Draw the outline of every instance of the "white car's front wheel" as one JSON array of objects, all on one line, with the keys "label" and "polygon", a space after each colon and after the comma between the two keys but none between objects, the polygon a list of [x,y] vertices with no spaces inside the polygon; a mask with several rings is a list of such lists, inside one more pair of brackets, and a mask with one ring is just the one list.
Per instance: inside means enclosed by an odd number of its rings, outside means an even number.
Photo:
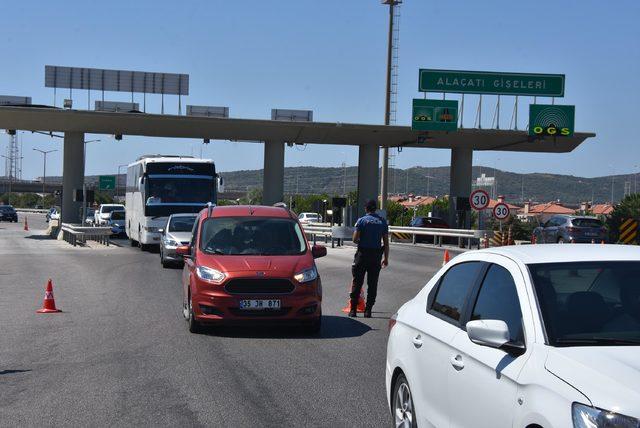
[{"label": "white car's front wheel", "polygon": [[392,403],[394,426],[397,428],[416,428],[417,424],[416,420],[415,409],[409,384],[404,374],[400,374],[396,380],[394,387]]}]

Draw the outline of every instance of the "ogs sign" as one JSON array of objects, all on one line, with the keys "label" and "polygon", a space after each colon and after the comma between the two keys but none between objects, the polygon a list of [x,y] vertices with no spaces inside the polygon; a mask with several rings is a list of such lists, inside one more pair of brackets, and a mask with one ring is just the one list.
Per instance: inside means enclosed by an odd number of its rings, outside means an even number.
[{"label": "ogs sign", "polygon": [[529,136],[572,136],[574,132],[575,110],[575,106],[558,105],[531,104],[529,114]]}]

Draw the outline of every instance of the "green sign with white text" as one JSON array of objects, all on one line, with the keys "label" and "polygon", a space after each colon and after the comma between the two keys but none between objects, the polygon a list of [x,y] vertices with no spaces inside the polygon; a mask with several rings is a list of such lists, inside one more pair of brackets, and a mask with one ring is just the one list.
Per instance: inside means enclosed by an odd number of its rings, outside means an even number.
[{"label": "green sign with white text", "polygon": [[575,110],[575,106],[564,105],[531,104],[529,111],[529,136],[573,136],[574,132]]},{"label": "green sign with white text", "polygon": [[507,73],[495,72],[447,70],[419,69],[419,91],[424,92],[462,93],[535,96],[564,97],[565,76],[560,74]]},{"label": "green sign with white text", "polygon": [[116,176],[112,175],[108,175],[104,176],[99,176],[99,190],[113,190],[115,189],[116,181]]},{"label": "green sign with white text", "polygon": [[441,100],[419,99],[414,99],[412,113],[412,130],[428,131],[432,130],[453,131],[457,131],[458,113],[458,100]]}]

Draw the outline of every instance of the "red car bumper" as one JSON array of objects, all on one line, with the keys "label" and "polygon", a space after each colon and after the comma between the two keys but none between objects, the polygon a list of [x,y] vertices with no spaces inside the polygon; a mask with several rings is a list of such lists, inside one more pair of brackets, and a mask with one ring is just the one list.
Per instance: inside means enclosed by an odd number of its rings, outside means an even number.
[{"label": "red car bumper", "polygon": [[[321,315],[321,303],[322,297],[320,279],[304,284],[291,283],[293,291],[286,293],[264,293],[259,290],[250,293],[230,292],[228,286],[231,281],[227,281],[220,285],[202,284],[198,282],[192,289],[193,312],[196,320],[204,324],[213,325],[276,324],[290,324],[305,325],[317,322]],[[240,309],[241,300],[279,300],[281,306],[277,309]],[[261,282],[253,280],[259,286]],[[232,278],[236,280],[241,280],[244,278]]]}]

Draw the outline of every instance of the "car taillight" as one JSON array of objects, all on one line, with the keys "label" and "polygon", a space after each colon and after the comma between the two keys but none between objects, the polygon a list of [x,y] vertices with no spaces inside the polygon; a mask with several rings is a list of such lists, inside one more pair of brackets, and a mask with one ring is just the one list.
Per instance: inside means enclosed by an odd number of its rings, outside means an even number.
[{"label": "car taillight", "polygon": [[389,318],[388,323],[388,331],[390,332],[392,328],[396,325],[397,319],[397,313],[395,313]]}]

